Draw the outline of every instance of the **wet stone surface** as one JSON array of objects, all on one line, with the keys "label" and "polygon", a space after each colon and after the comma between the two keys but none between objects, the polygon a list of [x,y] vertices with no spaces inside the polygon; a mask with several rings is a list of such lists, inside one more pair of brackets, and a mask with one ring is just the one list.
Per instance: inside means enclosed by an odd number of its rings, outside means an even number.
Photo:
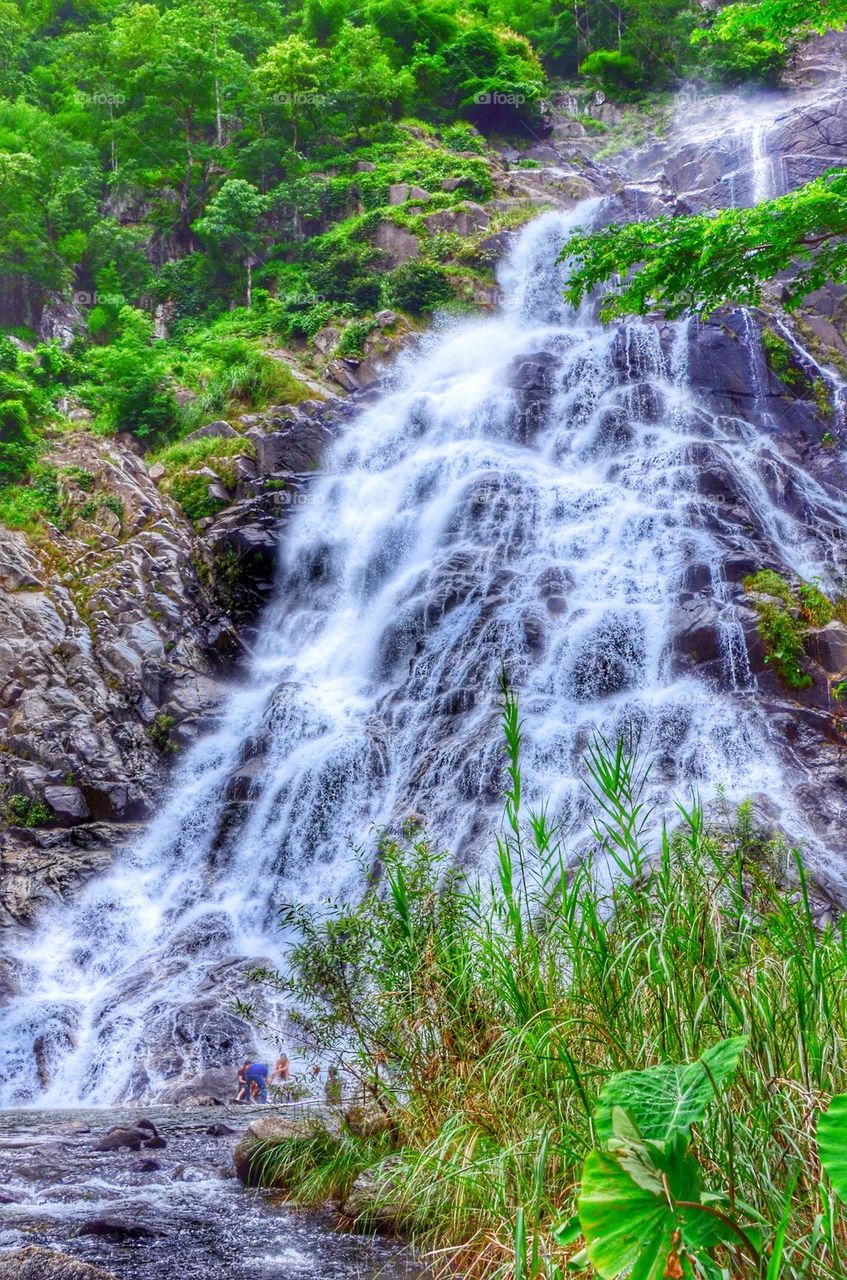
[{"label": "wet stone surface", "polygon": [[[154,1108],[139,1109],[0,1112],[0,1260],[28,1246],[47,1247],[99,1268],[120,1280],[304,1280],[308,1277],[356,1277],[360,1280],[421,1280],[424,1274],[407,1251],[394,1241],[357,1236],[339,1229],[332,1214],[301,1213],[283,1206],[270,1194],[243,1189],[232,1173],[232,1150],[247,1121],[258,1115],[258,1108]],[[132,1127],[143,1117],[153,1122],[167,1145],[149,1153],[128,1148],[96,1152],[95,1145],[112,1126]],[[216,1136],[206,1130],[223,1126],[236,1131]]]}]

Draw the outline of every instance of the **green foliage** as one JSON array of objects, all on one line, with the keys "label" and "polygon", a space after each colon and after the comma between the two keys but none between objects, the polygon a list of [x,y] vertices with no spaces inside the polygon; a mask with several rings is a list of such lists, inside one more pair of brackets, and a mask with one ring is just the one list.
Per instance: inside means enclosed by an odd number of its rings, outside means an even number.
[{"label": "green foliage", "polygon": [[820,1193],[814,1115],[847,1084],[847,950],[843,920],[816,925],[801,861],[793,856],[794,881],[780,880],[787,852],[757,833],[749,804],[710,826],[699,803],[678,811],[677,828],[650,835],[643,787],[647,771],[628,750],[595,741],[587,765],[596,810],[594,854],[571,860],[542,809],[525,811],[520,761],[522,726],[516,703],[508,694],[503,707],[505,811],[502,831],[485,861],[494,873],[477,877],[431,847],[421,826],[383,837],[376,858],[361,854],[367,888],[359,902],[290,906],[281,915],[289,945],[286,975],[256,975],[283,992],[305,1043],[360,1083],[381,1120],[379,1139],[358,1139],[351,1130],[262,1146],[259,1176],[310,1203],[345,1194],[352,1171],[369,1169],[378,1188],[372,1213],[401,1203],[406,1228],[422,1247],[434,1247],[470,1280],[496,1275],[555,1280],[589,1260],[600,1276],[664,1277],[777,1274],[783,1262],[807,1280],[832,1280],[845,1270],[843,1220]]},{"label": "green foliage", "polygon": [[454,298],[453,288],[444,269],[433,263],[413,260],[396,267],[387,277],[385,283],[385,299],[391,305],[416,316],[432,310]]},{"label": "green foliage", "polygon": [[805,658],[804,629],[792,613],[769,602],[757,604],[758,628],[765,651],[765,661],[774,665],[780,677],[789,688],[800,689],[812,686],[812,677],[804,670],[803,663]]},{"label": "green foliage", "polygon": [[127,430],[144,442],[153,442],[164,437],[173,429],[178,417],[178,409],[164,352],[152,339],[152,327],[148,315],[135,308],[123,305],[116,319],[116,338],[106,346],[90,348],[85,361],[86,381],[83,385],[82,394],[87,404],[97,413],[102,427],[110,431]]},{"label": "green foliage", "polygon": [[703,1192],[700,1166],[689,1148],[692,1126],[699,1123],[736,1071],[747,1038],[737,1037],[719,1042],[696,1062],[684,1066],[668,1065],[616,1075],[602,1091],[593,1123],[599,1146],[586,1157],[579,1200],[579,1217],[589,1258],[599,1276],[609,1280],[630,1269],[645,1277],[663,1277],[672,1273],[693,1275],[698,1260],[702,1263],[718,1245],[743,1244],[750,1262],[758,1263],[758,1252],[744,1230],[714,1207],[715,1195]]},{"label": "green foliage", "polygon": [[171,754],[178,751],[178,745],[173,736],[173,732],[176,722],[174,717],[162,712],[158,712],[151,722],[148,732],[151,739],[158,750],[164,754]]},{"label": "green foliage", "polygon": [[44,825],[52,821],[53,815],[42,799],[37,798],[33,799],[21,793],[12,793],[6,795],[0,802],[0,823],[4,826],[13,826],[31,828]]},{"label": "green foliage", "polygon": [[780,600],[790,607],[796,603],[792,586],[787,580],[775,571],[770,569],[762,569],[744,579],[743,586],[746,591],[768,595]]},{"label": "green foliage", "polygon": [[819,1118],[817,1129],[817,1140],[821,1163],[832,1184],[834,1191],[842,1202],[847,1203],[847,1095],[843,1094],[832,1099],[829,1108]]},{"label": "green foliage", "polygon": [[630,55],[614,50],[599,49],[589,55],[581,64],[580,73],[590,81],[595,82],[606,91],[617,95],[626,94],[627,90],[637,89],[643,81],[643,69],[637,60]]},{"label": "green foliage", "polygon": [[797,366],[793,351],[788,342],[768,327],[762,329],[762,340],[767,356],[769,365],[785,385],[796,388],[804,385],[805,380],[801,371]]},{"label": "green foliage", "polygon": [[227,488],[234,488],[236,477],[232,461],[236,456],[253,457],[256,448],[252,441],[239,438],[202,437],[194,440],[185,440],[172,444],[156,455],[156,460],[164,466],[166,473],[160,488],[180,505],[188,518],[194,521],[212,516],[226,504],[208,492],[212,477],[202,474],[203,469],[211,470],[219,477]]},{"label": "green foliage", "polygon": [[601,1091],[594,1119],[595,1134],[601,1143],[608,1144],[612,1139],[614,1130],[613,1115],[616,1109],[623,1110],[636,1125],[642,1137],[650,1141],[668,1142],[679,1132],[688,1137],[692,1125],[702,1120],[707,1108],[735,1072],[746,1041],[742,1036],[723,1041],[705,1052],[699,1060],[685,1065],[663,1065],[637,1072],[625,1072],[614,1077]]},{"label": "green foliage", "polygon": [[565,296],[575,306],[598,286],[620,274],[622,282],[605,293],[600,311],[605,318],[660,309],[671,318],[689,310],[707,314],[724,303],[759,304],[764,283],[780,272],[792,269],[787,289],[787,306],[796,305],[804,295],[830,281],[847,280],[847,170],[834,170],[794,192],[751,208],[723,210],[719,213],[660,218],[652,221],[605,228],[597,233],[578,233],[569,240],[561,257],[572,264]]},{"label": "green foliage", "polygon": [[790,688],[799,689],[810,687],[813,681],[804,667],[806,638],[809,627],[823,627],[843,613],[843,599],[830,600],[821,590],[817,581],[801,582],[795,587],[773,570],[763,569],[743,580],[744,591],[771,598],[757,601],[758,629],[765,651],[765,661],[773,663],[780,677]]},{"label": "green foliage", "polygon": [[736,83],[748,79],[775,80],[783,68],[793,40],[830,28],[841,29],[847,20],[841,0],[820,0],[811,6],[792,0],[754,0],[750,3],[733,3],[718,11],[709,26],[694,33],[692,41],[703,49],[705,67],[727,81]]},{"label": "green foliage", "polygon": [[67,522],[59,482],[59,472],[53,466],[35,463],[30,469],[25,484],[10,484],[0,487],[0,524],[10,528],[32,531],[46,520],[60,528],[66,528]]},{"label": "green foliage", "polygon": [[345,326],[335,350],[337,356],[361,357],[364,351],[364,345],[374,326],[372,321],[364,320],[360,321],[352,321]]}]

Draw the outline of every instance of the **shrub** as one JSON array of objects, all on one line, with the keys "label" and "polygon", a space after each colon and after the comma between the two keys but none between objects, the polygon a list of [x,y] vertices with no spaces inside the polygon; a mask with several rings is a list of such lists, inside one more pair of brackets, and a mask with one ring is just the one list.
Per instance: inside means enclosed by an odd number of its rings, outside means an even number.
[{"label": "shrub", "polygon": [[6,796],[0,804],[0,820],[4,825],[30,828],[39,826],[49,823],[53,817],[51,811],[41,799],[32,799],[22,794],[13,793]]},{"label": "shrub", "polygon": [[0,486],[22,479],[34,465],[40,443],[38,434],[31,425],[25,404],[19,399],[0,400]]},{"label": "shrub", "polygon": [[375,326],[372,321],[364,320],[354,321],[347,324],[342,333],[335,350],[336,356],[362,357],[365,342]]},{"label": "shrub", "polygon": [[236,477],[232,459],[238,455],[252,457],[255,453],[253,442],[240,438],[226,438],[202,437],[195,440],[186,440],[172,444],[158,454],[155,459],[165,467],[166,473],[161,488],[180,505],[188,518],[194,521],[214,515],[226,504],[209,494],[210,476],[199,474],[200,468],[207,467],[218,475],[228,488],[234,487]]},{"label": "shrub", "polygon": [[410,261],[395,268],[386,279],[385,296],[389,305],[418,316],[432,310],[454,298],[453,290],[446,272],[436,264],[417,261]]},{"label": "shrub", "polygon": [[584,77],[597,83],[609,94],[620,94],[640,87],[643,79],[642,68],[632,55],[604,49],[593,51],[581,64],[580,72]]},{"label": "shrub", "polygon": [[23,486],[12,484],[0,486],[0,523],[9,528],[30,530],[35,529],[44,518],[64,529],[67,521],[61,498],[57,471],[54,467],[35,464],[30,470],[27,483]]},{"label": "shrub", "polygon": [[796,362],[796,358],[789,343],[779,335],[769,328],[763,328],[762,333],[762,339],[767,355],[769,365],[784,384],[794,389],[803,386],[805,382],[804,377]]}]

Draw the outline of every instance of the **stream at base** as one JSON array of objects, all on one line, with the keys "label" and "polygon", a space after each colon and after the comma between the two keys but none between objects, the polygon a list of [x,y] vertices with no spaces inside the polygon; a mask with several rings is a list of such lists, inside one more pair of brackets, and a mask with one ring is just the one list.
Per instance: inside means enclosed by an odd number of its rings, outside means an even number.
[{"label": "stream at base", "polygon": [[[232,1151],[246,1120],[245,1109],[154,1107],[143,1109],[7,1111],[0,1113],[0,1255],[32,1245],[53,1249],[100,1268],[120,1280],[301,1280],[311,1277],[368,1280],[422,1280],[424,1273],[406,1249],[394,1241],[342,1232],[332,1214],[304,1213],[284,1206],[269,1193],[244,1189],[232,1173]],[[93,1148],[99,1137],[113,1125],[133,1123],[143,1117],[151,1119],[168,1143],[164,1150],[96,1152]],[[227,1126],[233,1132],[215,1137],[206,1131],[212,1126]],[[160,1166],[142,1173],[140,1164]]]}]

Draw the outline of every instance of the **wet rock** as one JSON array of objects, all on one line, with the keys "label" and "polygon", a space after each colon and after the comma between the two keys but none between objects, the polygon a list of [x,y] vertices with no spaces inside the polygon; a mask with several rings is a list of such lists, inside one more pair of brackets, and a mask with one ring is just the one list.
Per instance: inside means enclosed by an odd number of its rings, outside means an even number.
[{"label": "wet rock", "polygon": [[145,1157],[131,1163],[128,1167],[130,1172],[141,1173],[150,1173],[160,1171],[162,1167],[159,1161],[151,1157],[149,1158]]},{"label": "wet rock", "polygon": [[134,831],[133,826],[119,827],[111,824],[100,823],[75,827],[70,830],[49,830],[37,829],[0,832],[0,924],[12,922],[25,923],[31,921],[42,907],[72,897],[90,877],[106,870],[123,843]]},{"label": "wet rock", "polygon": [[86,1263],[61,1252],[37,1246],[29,1246],[11,1253],[0,1255],[0,1280],[116,1280],[114,1274]]},{"label": "wet rock", "polygon": [[47,786],[44,790],[44,799],[60,824],[64,826],[70,826],[77,825],[92,816],[81,790],[74,786]]},{"label": "wet rock", "polygon": [[357,1176],[341,1208],[342,1214],[353,1221],[358,1228],[393,1233],[401,1228],[406,1213],[401,1175],[402,1163],[400,1157],[389,1156],[375,1168],[365,1170]]},{"label": "wet rock", "polygon": [[94,1144],[93,1150],[100,1152],[110,1152],[122,1149],[127,1149],[138,1151],[142,1147],[143,1135],[139,1130],[134,1128],[124,1128],[116,1127],[109,1131]]},{"label": "wet rock", "polygon": [[[237,1069],[213,1067],[192,1079],[168,1087],[157,1100],[162,1103],[174,1103],[194,1105],[221,1105],[232,1102],[237,1092]],[[231,1023],[227,1022],[222,1031],[228,1042],[228,1047],[232,1049],[232,1035],[238,1035],[240,1048],[238,1053],[232,1052],[232,1058],[242,1060],[250,1053],[249,1036],[245,1037],[246,1025],[239,1019],[232,1018]],[[210,1000],[204,1007],[208,1010],[214,1010],[214,1003]],[[221,1018],[230,1017],[222,1013]],[[202,1104],[199,1099],[207,1099]]]},{"label": "wet rock", "polygon": [[233,1151],[233,1162],[237,1177],[246,1186],[259,1185],[253,1165],[256,1154],[267,1144],[280,1144],[292,1139],[297,1139],[309,1136],[317,1130],[326,1129],[333,1133],[338,1131],[338,1119],[328,1114],[319,1116],[308,1112],[299,1114],[294,1108],[283,1116],[263,1116],[251,1122]]},{"label": "wet rock", "polygon": [[94,1236],[107,1239],[116,1240],[153,1239],[166,1233],[162,1230],[158,1230],[142,1223],[129,1221],[122,1217],[103,1216],[91,1219],[81,1224],[76,1232],[78,1236]]},{"label": "wet rock", "polygon": [[205,1130],[206,1134],[212,1137],[223,1137],[233,1135],[238,1131],[225,1124],[220,1123],[216,1123],[211,1125]]},{"label": "wet rock", "polygon": [[482,206],[472,202],[467,202],[458,209],[443,210],[427,215],[425,219],[427,229],[430,233],[447,232],[466,237],[489,226],[490,216]]},{"label": "wet rock", "polygon": [[[0,792],[25,796],[47,810],[52,819],[32,836],[6,829],[0,837],[0,906],[17,919],[32,918],[42,903],[71,890],[77,832],[92,831],[90,848],[99,843],[97,829],[103,824],[130,824],[145,817],[166,778],[170,761],[150,736],[149,726],[187,671],[210,679],[228,664],[222,621],[213,652],[205,649],[205,637],[222,617],[196,570],[197,550],[194,532],[165,495],[160,493],[143,462],[123,438],[111,440],[80,432],[57,443],[50,458],[64,474],[88,476],[83,487],[66,480],[70,527],[53,530],[49,550],[30,544],[22,533],[0,528],[0,672]],[[71,517],[93,497],[107,497],[120,507],[120,517],[104,505],[112,524],[111,536],[92,543],[90,521]],[[28,847],[44,848],[50,824],[59,829],[51,860],[22,853]]]},{"label": "wet rock", "polygon": [[186,435],[185,440],[194,440],[207,438],[226,439],[237,438],[239,433],[226,420],[216,420]]},{"label": "wet rock", "polygon": [[829,676],[833,678],[843,677],[847,671],[847,625],[839,621],[832,621],[827,626],[813,631],[809,637],[808,648],[816,663]]}]

